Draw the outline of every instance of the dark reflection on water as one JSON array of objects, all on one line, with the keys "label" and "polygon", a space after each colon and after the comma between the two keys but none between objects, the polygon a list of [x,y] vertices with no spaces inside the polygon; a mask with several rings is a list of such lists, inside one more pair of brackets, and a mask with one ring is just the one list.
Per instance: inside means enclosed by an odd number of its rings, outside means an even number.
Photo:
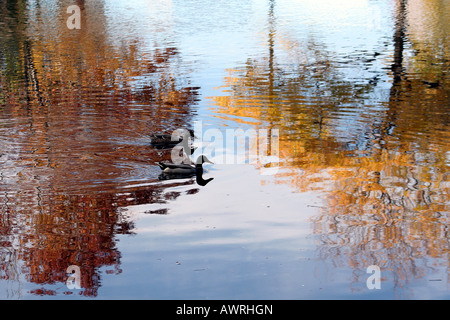
[{"label": "dark reflection on water", "polygon": [[[82,265],[81,295],[98,296],[101,285],[101,268],[108,274],[122,275],[123,256],[116,238],[139,233],[126,208],[149,208],[144,215],[164,218],[184,196],[197,201],[204,190],[193,179],[159,180],[160,170],[155,162],[170,158],[170,151],[150,147],[149,134],[191,127],[196,118],[223,128],[280,129],[280,168],[272,182],[289,186],[289,192],[314,192],[322,196],[319,213],[310,220],[320,262],[324,260],[330,273],[337,269],[351,272],[352,280],[320,296],[337,296],[341,290],[359,291],[367,276],[363,271],[371,264],[382,267],[385,281],[397,289],[440,272],[448,277],[448,226],[450,183],[450,104],[449,5],[444,1],[400,0],[369,2],[296,1],[256,0],[249,2],[164,1],[136,2],[135,9],[120,1],[76,1],[82,11],[81,30],[69,30],[66,25],[68,1],[1,0],[0,6],[0,280],[36,284],[28,293],[42,295],[74,294],[65,287],[67,266]],[[294,256],[283,247],[278,234],[269,234],[257,223],[261,208],[249,209],[246,203],[264,203],[264,211],[276,205],[261,191],[234,193],[248,179],[242,170],[233,177],[223,174],[206,188],[227,180],[234,198],[222,206],[246,207],[225,213],[255,229],[243,229],[250,234],[265,234],[254,254],[245,263],[268,264],[264,244],[277,253],[276,274]],[[167,228],[182,230],[168,240],[203,259],[194,243],[207,241],[198,225],[181,226],[189,211],[176,207],[182,221]],[[287,227],[304,198],[289,193],[282,212],[270,221],[270,227],[286,226],[288,241],[303,243],[304,236]],[[227,225],[230,229],[211,243],[223,241],[231,254],[245,242],[237,225]],[[242,257],[216,256],[217,248],[210,244],[201,247],[218,259],[208,267],[217,271]],[[290,265],[289,285],[309,278]],[[197,204],[200,216],[216,199]],[[255,280],[270,298],[270,282]],[[253,269],[246,270],[249,281],[263,275]],[[215,190],[218,204],[225,197],[222,190]],[[285,284],[292,291],[289,297],[297,297],[298,289]],[[217,278],[205,276],[219,287],[230,282],[217,283]],[[233,283],[245,276],[234,274]],[[22,294],[5,293],[15,299]]]},{"label": "dark reflection on water", "polygon": [[[180,195],[163,193],[165,188],[177,185],[193,184],[195,180],[186,180],[162,185],[157,183],[159,171],[154,162],[168,158],[170,150],[157,150],[150,147],[149,134],[156,132],[170,132],[176,128],[189,126],[198,89],[179,84],[189,79],[175,79],[173,65],[179,57],[178,49],[167,44],[144,52],[139,38],[123,38],[119,46],[114,44],[108,33],[103,3],[81,3],[83,29],[69,31],[65,22],[67,3],[15,1],[2,1],[0,5],[1,37],[0,99],[1,227],[1,279],[18,281],[23,273],[27,281],[38,284],[64,283],[67,278],[66,270],[69,265],[83,266],[83,276],[81,282],[83,296],[96,296],[100,281],[98,269],[103,266],[112,266],[114,274],[120,272],[120,254],[115,243],[115,235],[132,233],[133,226],[122,211],[123,206],[147,203],[165,203],[175,199]],[[37,289],[30,292],[36,294],[56,294],[51,289]],[[161,209],[147,214],[166,214],[168,209]],[[146,187],[135,187],[143,182]]]}]

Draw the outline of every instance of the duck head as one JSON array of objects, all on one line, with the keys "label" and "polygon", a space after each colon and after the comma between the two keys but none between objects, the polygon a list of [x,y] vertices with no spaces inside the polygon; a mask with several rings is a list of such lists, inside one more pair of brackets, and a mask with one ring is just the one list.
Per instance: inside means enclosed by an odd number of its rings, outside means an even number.
[{"label": "duck head", "polygon": [[209,163],[213,164],[213,162],[209,160],[206,156],[202,155],[198,157],[196,161],[196,165],[199,166],[203,165],[203,163]]}]

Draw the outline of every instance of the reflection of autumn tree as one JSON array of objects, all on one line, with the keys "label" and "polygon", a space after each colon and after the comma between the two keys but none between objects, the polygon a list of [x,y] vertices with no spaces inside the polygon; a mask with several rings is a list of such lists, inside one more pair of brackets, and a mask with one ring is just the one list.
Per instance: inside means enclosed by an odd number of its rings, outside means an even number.
[{"label": "reflection of autumn tree", "polygon": [[[344,231],[347,235],[340,239],[358,239],[359,247],[345,245],[340,254],[335,256],[335,263],[349,263],[361,269],[370,264],[376,264],[393,273],[396,285],[404,285],[409,279],[423,276],[431,268],[442,267],[448,269],[447,255],[449,246],[446,231],[448,221],[450,185],[448,173],[449,135],[449,123],[448,114],[442,112],[450,98],[449,91],[444,88],[449,82],[449,78],[442,76],[442,69],[428,72],[419,65],[411,68],[411,61],[403,59],[404,52],[406,9],[406,1],[398,1],[396,29],[394,37],[395,48],[392,68],[394,80],[381,130],[373,138],[370,144],[372,149],[371,156],[357,172],[359,179],[350,178],[351,184],[339,183],[332,195],[332,216],[322,215],[317,224],[319,229],[332,230],[330,238],[324,241],[322,253],[326,254],[331,247],[336,245],[336,236]],[[443,53],[435,48],[423,48],[424,43],[416,42],[412,49],[427,52]],[[346,219],[352,211],[359,213],[356,219]],[[354,183],[362,178],[364,183]],[[434,59],[444,59],[436,55]],[[429,261],[430,257],[433,261],[433,266]],[[326,234],[322,230],[318,233]],[[439,46],[439,40],[435,44]]]},{"label": "reflection of autumn tree", "polygon": [[[421,155],[383,150],[374,157],[349,158],[343,155],[340,163],[328,168],[322,168],[321,172],[315,176],[314,186],[318,186],[317,179],[321,177],[328,182],[327,193],[327,208],[314,222],[316,233],[321,235],[322,244],[320,250],[320,256],[330,258],[338,265],[350,265],[356,269],[362,270],[369,265],[375,264],[396,275],[396,286],[404,283],[412,277],[421,277],[429,266],[427,258],[444,259],[448,253],[448,240],[445,236],[447,221],[450,184],[445,171],[445,154],[437,155],[434,163],[428,165],[420,164]],[[303,174],[303,183],[307,186],[311,178]],[[447,262],[443,260],[445,268]]]},{"label": "reflection of autumn tree", "polygon": [[[119,272],[120,258],[115,242],[116,234],[130,234],[133,227],[120,206],[167,201],[163,188],[148,187],[140,189],[129,187],[135,183],[156,179],[157,171],[152,171],[152,161],[161,160],[162,155],[148,146],[148,134],[188,126],[197,94],[196,88],[182,86],[175,73],[179,53],[175,47],[161,45],[151,50],[145,50],[139,38],[109,33],[102,2],[77,1],[82,10],[82,30],[69,30],[66,25],[68,2],[62,1],[52,9],[38,1],[31,3],[24,0],[7,0],[0,3],[1,36],[0,49],[0,135],[1,179],[0,194],[0,274],[1,278],[15,280],[22,272],[30,282],[41,284],[52,284],[66,281],[66,267],[73,264],[81,267],[83,295],[95,295],[99,286],[99,267],[113,265],[113,272]],[[34,294],[53,294],[45,288]],[[172,194],[170,199],[175,199],[179,194]]]},{"label": "reflection of autumn tree", "polygon": [[[331,126],[336,126],[335,119],[339,117],[339,111],[345,108],[349,113],[358,112],[359,105],[364,98],[374,90],[374,83],[361,83],[355,84],[346,78],[340,70],[343,66],[342,62],[334,61],[332,53],[327,49],[325,44],[320,42],[312,35],[304,42],[293,41],[288,36],[277,38],[275,11],[275,1],[269,1],[268,14],[268,49],[266,55],[258,59],[248,59],[244,67],[237,69],[229,69],[229,74],[222,89],[226,94],[210,98],[217,107],[215,111],[217,117],[227,119],[242,118],[241,122],[250,125],[273,127],[280,129],[280,138],[290,145],[299,143],[298,148],[302,148],[305,143],[315,143],[317,137],[324,138],[329,145],[336,145],[336,138],[327,134]],[[276,46],[278,39],[288,50],[278,62]],[[301,125],[302,130],[292,129]],[[293,60],[290,56],[299,58]],[[289,56],[289,62],[284,61]],[[298,157],[293,157],[288,160],[293,160]]]},{"label": "reflection of autumn tree", "polygon": [[[177,198],[181,193],[165,193],[165,187],[194,184],[193,180],[181,183],[173,183],[167,186],[136,187],[123,194],[113,193],[75,195],[57,194],[41,195],[42,201],[29,208],[21,208],[21,204],[30,203],[27,195],[19,195],[5,204],[0,217],[1,261],[0,279],[15,280],[20,273],[24,273],[29,281],[39,285],[63,283],[67,280],[66,270],[69,265],[80,266],[82,295],[97,296],[101,278],[100,267],[110,266],[106,273],[120,274],[120,253],[117,248],[116,235],[132,234],[134,226],[130,220],[124,207],[150,203],[164,204]],[[57,294],[54,290],[39,289],[32,292],[36,294]],[[185,192],[189,195],[199,190],[195,187]],[[148,212],[148,214],[165,214],[164,209],[156,212]],[[16,270],[19,261],[23,261],[20,271]],[[69,293],[71,292],[63,285],[61,291]]]},{"label": "reflection of autumn tree", "polygon": [[450,55],[448,41],[448,35],[450,32],[450,25],[448,22],[448,16],[450,13],[450,6],[448,2],[424,0],[408,0],[408,12],[406,21],[408,28],[408,40],[412,45],[412,53],[405,66],[405,69],[415,75],[419,75],[424,85],[431,88],[436,87],[445,86],[445,79],[448,79],[448,71],[450,64]]},{"label": "reflection of autumn tree", "polygon": [[[419,78],[416,74],[428,74],[422,70],[409,67],[404,55],[406,1],[399,1],[395,31],[391,73],[394,87],[386,94],[388,99],[375,102],[384,107],[372,113],[366,99],[376,88],[369,80],[366,85],[347,80],[340,71],[342,64],[312,38],[308,44],[298,44],[294,47],[302,52],[302,61],[290,64],[277,64],[275,57],[248,60],[244,68],[230,71],[230,76],[225,79],[222,95],[211,98],[216,106],[215,110],[218,117],[255,127],[273,126],[280,129],[280,155],[283,166],[277,176],[278,183],[286,183],[299,191],[317,190],[324,193],[327,206],[314,221],[314,227],[321,240],[319,257],[330,259],[337,265],[363,270],[373,263],[394,274],[396,285],[403,285],[413,277],[422,277],[429,268],[440,266],[448,269],[448,241],[446,233],[449,211],[450,177],[447,173],[450,135],[448,113],[444,111],[450,100],[448,72],[443,76],[439,67],[440,85],[434,85],[427,79]],[[358,124],[361,128],[359,137],[352,137],[352,128]],[[347,121],[344,131],[338,122],[343,119]],[[355,111],[364,106],[362,118]],[[415,75],[408,78],[404,73]]]}]

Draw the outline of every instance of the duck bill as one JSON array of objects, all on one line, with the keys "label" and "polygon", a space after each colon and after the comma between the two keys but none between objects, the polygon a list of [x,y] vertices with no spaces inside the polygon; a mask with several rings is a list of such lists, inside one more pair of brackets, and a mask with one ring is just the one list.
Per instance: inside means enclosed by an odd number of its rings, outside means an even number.
[{"label": "duck bill", "polygon": [[198,158],[196,163],[199,164],[207,163],[214,164],[213,162],[209,160],[206,156],[201,156]]}]

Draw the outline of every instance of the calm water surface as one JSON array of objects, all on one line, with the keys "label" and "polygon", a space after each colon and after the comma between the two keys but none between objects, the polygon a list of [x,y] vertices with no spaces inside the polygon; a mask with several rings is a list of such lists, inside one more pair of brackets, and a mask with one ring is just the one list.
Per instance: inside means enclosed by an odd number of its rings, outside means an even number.
[{"label": "calm water surface", "polygon": [[[115,299],[126,298],[151,299],[450,299],[449,257],[450,143],[450,0],[307,1],[297,0],[208,1],[204,0],[98,1],[4,0],[0,5],[0,299]],[[179,128],[196,128],[196,141],[210,142],[195,152],[206,153],[216,164],[205,166],[205,177],[215,178],[207,186],[198,185],[195,178],[160,180],[157,161],[171,159],[171,150],[151,147],[149,134],[172,131]],[[268,138],[268,156],[240,164],[225,161],[236,152],[218,138],[233,129],[260,132],[279,132],[276,143]],[[369,290],[367,268],[373,264],[381,269],[381,289]],[[75,3],[80,7],[81,29],[69,29],[67,7]],[[79,289],[67,285],[69,266],[79,267]]]}]

